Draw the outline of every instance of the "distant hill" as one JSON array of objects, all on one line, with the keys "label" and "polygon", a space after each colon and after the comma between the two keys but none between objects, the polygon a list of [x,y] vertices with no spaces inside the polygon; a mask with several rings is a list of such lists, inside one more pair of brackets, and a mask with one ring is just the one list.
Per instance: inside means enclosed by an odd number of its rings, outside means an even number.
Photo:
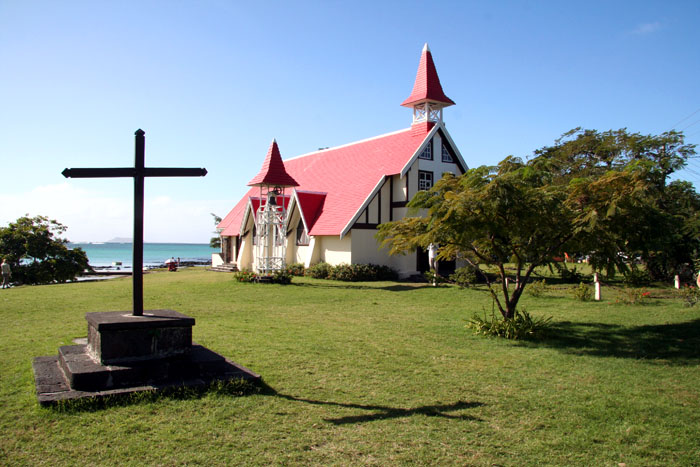
[{"label": "distant hill", "polygon": [[104,243],[132,243],[132,238],[128,237],[116,237],[112,239]]}]

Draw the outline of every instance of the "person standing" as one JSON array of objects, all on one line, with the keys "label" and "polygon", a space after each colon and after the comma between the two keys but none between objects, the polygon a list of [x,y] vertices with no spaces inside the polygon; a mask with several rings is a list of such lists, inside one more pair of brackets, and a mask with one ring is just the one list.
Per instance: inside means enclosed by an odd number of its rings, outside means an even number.
[{"label": "person standing", "polygon": [[2,281],[2,287],[3,289],[11,287],[10,286],[10,282],[9,282],[11,274],[11,269],[9,264],[5,258],[4,257],[1,265]]}]

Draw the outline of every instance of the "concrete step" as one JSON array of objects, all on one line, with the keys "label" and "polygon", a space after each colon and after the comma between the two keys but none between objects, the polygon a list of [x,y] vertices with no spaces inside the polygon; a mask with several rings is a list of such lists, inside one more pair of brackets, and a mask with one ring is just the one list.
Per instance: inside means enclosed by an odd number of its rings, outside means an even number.
[{"label": "concrete step", "polygon": [[209,270],[219,272],[237,272],[238,268],[236,264],[234,263],[226,263],[213,267],[209,268]]}]

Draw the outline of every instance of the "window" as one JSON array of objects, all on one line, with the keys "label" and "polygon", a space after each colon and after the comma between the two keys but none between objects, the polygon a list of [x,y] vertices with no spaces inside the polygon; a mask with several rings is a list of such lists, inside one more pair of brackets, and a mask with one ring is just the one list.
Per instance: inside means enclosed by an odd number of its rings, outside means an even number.
[{"label": "window", "polygon": [[419,171],[418,176],[418,189],[424,191],[430,190],[433,185],[433,173],[429,171]]},{"label": "window", "polygon": [[307,234],[302,221],[300,220],[297,226],[296,233],[296,244],[299,246],[304,246],[309,245],[310,240]]},{"label": "window", "polygon": [[252,232],[252,243],[253,245],[257,245],[258,243],[257,234],[257,230],[255,225],[253,225]]},{"label": "window", "polygon": [[423,151],[419,156],[420,159],[432,160],[433,159],[432,154],[432,142],[429,142],[429,143]]},{"label": "window", "polygon": [[454,162],[452,157],[451,155],[444,144],[442,146],[442,162],[450,163]]}]

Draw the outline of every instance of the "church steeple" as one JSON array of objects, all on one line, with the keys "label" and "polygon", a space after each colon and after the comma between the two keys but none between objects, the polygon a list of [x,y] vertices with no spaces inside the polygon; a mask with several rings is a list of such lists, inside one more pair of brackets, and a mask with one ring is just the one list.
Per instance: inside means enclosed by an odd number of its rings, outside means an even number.
[{"label": "church steeple", "polygon": [[432,57],[428,44],[426,43],[423,48],[417,73],[413,89],[411,94],[407,99],[402,102],[402,106],[413,108],[413,123],[432,122],[442,122],[442,108],[456,104],[444,94]]}]

